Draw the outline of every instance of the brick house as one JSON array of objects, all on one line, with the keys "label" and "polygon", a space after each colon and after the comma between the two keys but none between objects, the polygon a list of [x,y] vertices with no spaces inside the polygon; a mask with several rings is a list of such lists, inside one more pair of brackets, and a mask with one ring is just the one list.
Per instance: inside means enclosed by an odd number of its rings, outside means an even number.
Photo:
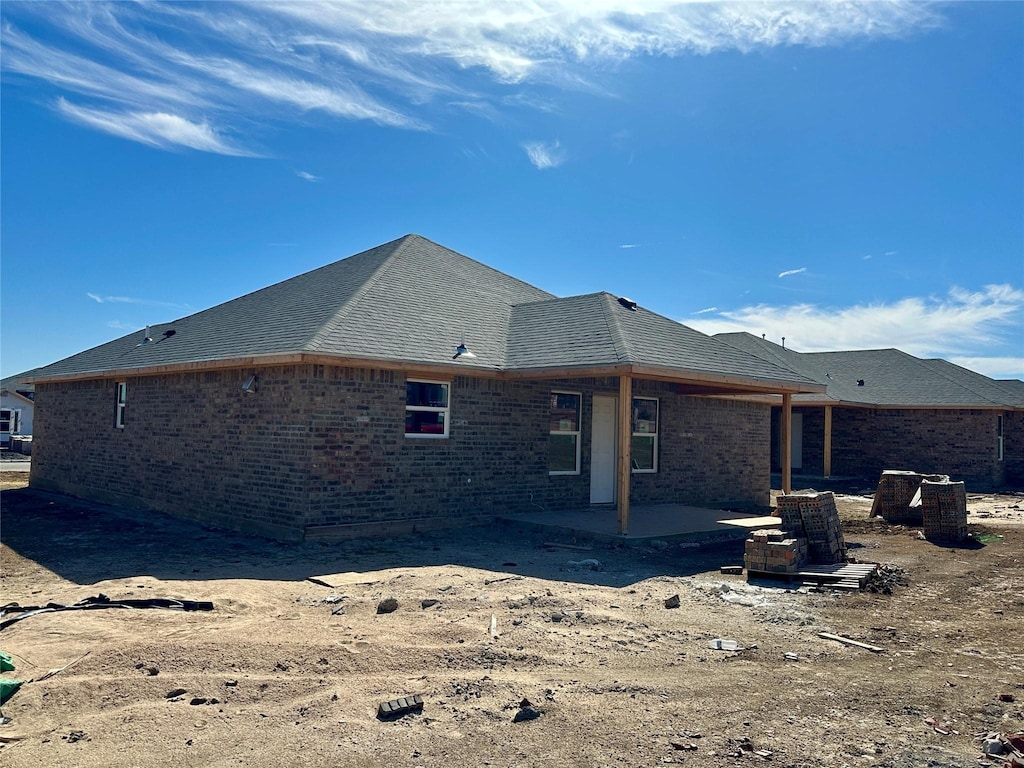
[{"label": "brick house", "polygon": [[37,408],[31,486],[159,510],[209,523],[286,539],[408,530],[497,514],[614,505],[622,532],[628,527],[629,505],[656,503],[768,502],[770,405],[735,399],[735,395],[820,393],[825,388],[788,368],[763,360],[607,293],[559,298],[414,234],[181,319],[123,337],[34,371]]},{"label": "brick house", "polygon": [[[1010,382],[997,381],[941,359],[920,359],[896,349],[810,353],[796,352],[747,333],[725,333],[714,337],[767,361],[786,366],[826,386],[826,393],[793,395],[789,462],[794,473],[878,479],[883,469],[905,469],[944,474],[980,489],[1024,484],[1024,391]],[[782,468],[784,455],[781,449],[782,407],[776,404],[772,410],[771,456],[773,470]]]}]

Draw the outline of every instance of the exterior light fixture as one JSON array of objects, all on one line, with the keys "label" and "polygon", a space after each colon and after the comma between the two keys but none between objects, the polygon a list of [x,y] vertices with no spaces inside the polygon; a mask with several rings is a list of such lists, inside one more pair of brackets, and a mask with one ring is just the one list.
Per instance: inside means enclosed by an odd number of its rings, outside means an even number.
[{"label": "exterior light fixture", "polygon": [[257,391],[258,379],[256,374],[252,374],[243,382],[241,389],[245,392],[251,394],[255,393]]}]

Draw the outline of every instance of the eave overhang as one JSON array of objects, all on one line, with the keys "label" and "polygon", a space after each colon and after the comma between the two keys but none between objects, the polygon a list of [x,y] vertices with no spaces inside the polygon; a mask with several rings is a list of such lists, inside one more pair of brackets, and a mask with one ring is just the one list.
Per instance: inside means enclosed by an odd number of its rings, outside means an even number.
[{"label": "eave overhang", "polygon": [[118,379],[220,370],[245,369],[274,366],[307,364],[403,371],[415,374],[446,378],[465,376],[510,380],[580,378],[629,375],[637,379],[669,382],[677,385],[680,394],[705,395],[746,395],[813,394],[824,393],[825,387],[816,383],[743,377],[699,371],[689,371],[631,364],[601,365],[527,369],[504,369],[483,365],[477,362],[468,365],[455,360],[444,363],[430,363],[363,357],[357,358],[305,353],[290,353],[253,356],[149,366],[130,367],[33,377],[30,381],[35,384],[100,379]]}]

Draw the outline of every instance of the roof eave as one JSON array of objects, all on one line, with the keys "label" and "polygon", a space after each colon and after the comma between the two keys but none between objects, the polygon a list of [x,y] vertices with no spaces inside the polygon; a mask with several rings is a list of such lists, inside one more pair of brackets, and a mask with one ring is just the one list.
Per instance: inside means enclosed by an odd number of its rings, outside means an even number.
[{"label": "roof eave", "polygon": [[526,379],[547,379],[631,375],[639,378],[673,382],[701,388],[701,394],[716,393],[747,393],[778,394],[823,393],[826,387],[814,383],[742,377],[696,371],[687,371],[623,363],[557,367],[504,369],[478,364],[467,365],[458,362],[432,363],[363,357],[345,357],[307,353],[289,353],[249,356],[162,365],[129,367],[51,375],[41,375],[31,378],[32,383],[54,383],[91,379],[111,379],[142,376],[152,376],[214,370],[241,369],[279,365],[314,364],[396,370],[450,377],[461,375],[521,380]]}]

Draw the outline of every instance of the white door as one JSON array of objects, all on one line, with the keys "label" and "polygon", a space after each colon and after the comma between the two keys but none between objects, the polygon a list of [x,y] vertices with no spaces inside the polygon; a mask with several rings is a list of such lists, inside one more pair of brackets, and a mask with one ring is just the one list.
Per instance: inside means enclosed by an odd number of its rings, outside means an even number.
[{"label": "white door", "polygon": [[616,494],[616,435],[617,397],[594,395],[593,402],[591,460],[591,504],[614,503]]},{"label": "white door", "polygon": [[793,412],[791,420],[791,468],[794,470],[802,470],[802,435],[803,413]]}]

